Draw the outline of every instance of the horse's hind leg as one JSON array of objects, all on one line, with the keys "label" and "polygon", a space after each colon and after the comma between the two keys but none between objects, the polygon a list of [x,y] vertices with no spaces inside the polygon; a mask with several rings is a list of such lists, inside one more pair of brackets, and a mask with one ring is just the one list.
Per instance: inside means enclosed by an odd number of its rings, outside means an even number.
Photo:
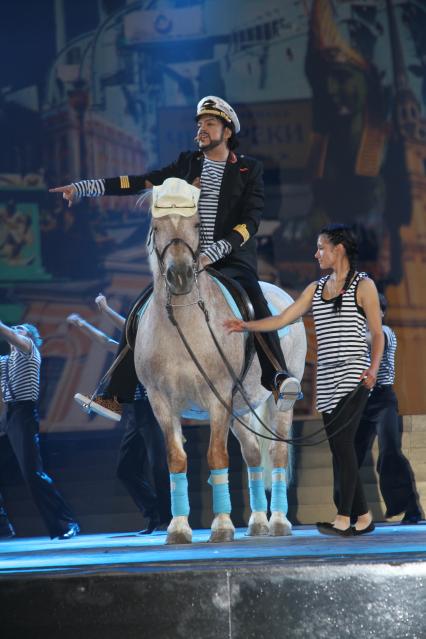
[{"label": "horse's hind leg", "polygon": [[[269,534],[272,536],[284,536],[291,535],[292,529],[291,524],[287,518],[288,506],[287,494],[286,471],[288,460],[288,445],[284,442],[275,441],[270,443],[269,452],[272,464],[271,506],[271,516],[269,522]],[[289,411],[285,413],[276,413],[276,432],[281,436],[287,438],[292,421],[293,412]]]},{"label": "horse's hind leg", "polygon": [[240,443],[242,454],[248,468],[248,478],[251,514],[248,525],[247,536],[259,536],[268,535],[269,531],[269,527],[267,517],[267,504],[264,485],[263,474],[263,469],[261,465],[261,455],[259,445],[255,435],[246,429],[243,425],[234,420],[232,427],[234,433]]},{"label": "horse's hind leg", "polygon": [[210,409],[210,440],[208,452],[208,463],[210,470],[210,476],[208,482],[212,486],[213,498],[213,507],[214,517],[211,528],[210,542],[225,542],[234,540],[235,529],[230,516],[231,508],[228,479],[228,466],[229,460],[227,448],[227,443],[229,428],[229,418],[226,411],[222,406],[216,406]]}]

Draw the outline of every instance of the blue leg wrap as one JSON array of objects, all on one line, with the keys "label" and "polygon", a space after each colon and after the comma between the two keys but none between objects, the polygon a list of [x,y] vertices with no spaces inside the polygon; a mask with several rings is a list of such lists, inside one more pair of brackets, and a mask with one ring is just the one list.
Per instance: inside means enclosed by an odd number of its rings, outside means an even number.
[{"label": "blue leg wrap", "polygon": [[173,517],[182,516],[188,516],[190,512],[188,494],[188,483],[186,473],[170,473],[171,501],[171,509]]},{"label": "blue leg wrap", "polygon": [[286,480],[286,473],[285,468],[275,468],[272,472],[272,483],[271,506],[271,512],[276,511],[284,513],[286,515],[288,511],[287,489]]},{"label": "blue leg wrap", "polygon": [[212,487],[213,491],[213,510],[214,514],[225,513],[229,514],[231,511],[231,504],[229,491],[228,474],[228,468],[224,468],[226,469],[211,470],[208,482]]},{"label": "blue leg wrap", "polygon": [[267,503],[264,485],[263,474],[263,467],[248,467],[248,477],[250,501],[250,505],[252,512],[267,512]]}]

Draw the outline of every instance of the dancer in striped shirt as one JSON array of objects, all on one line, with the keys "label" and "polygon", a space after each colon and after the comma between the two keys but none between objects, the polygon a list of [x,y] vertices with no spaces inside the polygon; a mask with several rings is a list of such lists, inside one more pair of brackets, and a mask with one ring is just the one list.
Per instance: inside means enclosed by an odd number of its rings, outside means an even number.
[{"label": "dancer in striped shirt", "polygon": [[[330,274],[309,285],[295,302],[278,316],[250,322],[235,319],[224,322],[229,331],[263,331],[276,330],[293,322],[312,308],[318,345],[317,362],[317,408],[322,414],[332,454],[335,482],[339,489],[339,500],[336,517],[332,523],[317,523],[320,533],[347,536],[360,535],[375,529],[365,498],[359,474],[354,441],[364,407],[370,391],[375,385],[384,345],[378,294],[375,286],[365,273],[356,272],[355,261],[357,250],[356,241],[349,227],[342,224],[332,224],[323,228],[320,232],[315,256],[322,270],[332,270]],[[371,358],[366,338],[366,319],[371,333]],[[356,515],[356,524],[351,528],[351,512]]]},{"label": "dancer in striped shirt", "polygon": [[[52,480],[44,471],[39,444],[39,419],[37,406],[39,394],[39,383],[41,359],[39,348],[42,342],[36,327],[30,324],[8,327],[0,321],[0,338],[9,343],[11,353],[0,357],[0,380],[3,401],[6,407],[4,426],[5,434],[16,457],[25,481],[48,530],[51,538],[70,539],[79,533],[79,527],[74,515],[55,486]],[[14,537],[14,530],[9,521],[0,495],[0,537]],[[7,452],[6,447],[1,445],[1,456]]]},{"label": "dancer in striped shirt", "polygon": [[[397,345],[397,339],[393,330],[388,325],[382,325],[385,341],[384,353],[377,376],[377,382],[366,404],[355,439],[355,447],[360,467],[377,435],[379,453],[377,461],[377,470],[380,488],[386,507],[385,517],[389,518],[404,513],[401,524],[417,524],[422,518],[415,487],[413,473],[408,460],[403,454],[401,447],[401,432],[398,414],[398,402],[393,387],[395,376],[395,357]],[[382,317],[386,314],[387,302],[385,296],[379,295]],[[335,504],[339,498],[335,491]],[[369,332],[366,339],[369,341]]]},{"label": "dancer in striped shirt", "polygon": [[[148,520],[146,528],[137,534],[149,534],[155,531],[166,530],[171,519],[170,502],[170,486],[164,436],[151,408],[144,389],[138,384],[133,402],[127,403],[123,406],[123,416],[121,421],[124,428],[124,433],[120,444],[116,474],[123,483],[139,509]],[[78,315],[74,313],[67,317],[67,321],[82,331],[92,340],[100,344],[110,351],[115,353],[118,342],[101,331]],[[101,313],[108,317],[116,328],[122,330],[125,323],[125,318],[112,309],[104,295],[99,294],[95,301]]]}]

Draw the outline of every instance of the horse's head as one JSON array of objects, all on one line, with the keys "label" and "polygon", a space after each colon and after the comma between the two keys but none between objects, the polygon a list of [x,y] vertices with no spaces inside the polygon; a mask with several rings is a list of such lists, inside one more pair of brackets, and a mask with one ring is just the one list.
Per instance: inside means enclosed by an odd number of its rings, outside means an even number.
[{"label": "horse's head", "polygon": [[182,180],[170,178],[159,187],[153,187],[152,222],[151,229],[153,247],[161,274],[165,279],[167,287],[172,295],[183,295],[189,293],[192,289],[198,268],[199,248],[199,229],[200,225],[197,209],[199,190]]},{"label": "horse's head", "polygon": [[174,214],[165,216],[160,219],[153,219],[151,228],[153,245],[161,273],[165,278],[167,287],[173,295],[183,295],[189,293],[192,289],[198,267],[199,247],[199,219],[198,214],[185,218]]}]

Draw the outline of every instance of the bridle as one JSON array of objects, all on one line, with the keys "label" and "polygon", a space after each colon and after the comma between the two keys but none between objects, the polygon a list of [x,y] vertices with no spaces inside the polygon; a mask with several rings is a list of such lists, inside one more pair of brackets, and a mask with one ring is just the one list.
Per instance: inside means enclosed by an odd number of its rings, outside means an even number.
[{"label": "bridle", "polygon": [[200,253],[200,241],[199,239],[197,247],[194,251],[192,248],[186,241],[181,238],[177,237],[171,239],[165,246],[160,253],[155,241],[155,232],[151,229],[153,245],[153,249],[157,257],[158,262],[160,270],[162,276],[165,277],[166,271],[164,265],[164,257],[168,249],[172,246],[179,244],[183,244],[187,248],[191,255],[192,259],[192,267],[194,271],[198,271],[198,261]]}]

